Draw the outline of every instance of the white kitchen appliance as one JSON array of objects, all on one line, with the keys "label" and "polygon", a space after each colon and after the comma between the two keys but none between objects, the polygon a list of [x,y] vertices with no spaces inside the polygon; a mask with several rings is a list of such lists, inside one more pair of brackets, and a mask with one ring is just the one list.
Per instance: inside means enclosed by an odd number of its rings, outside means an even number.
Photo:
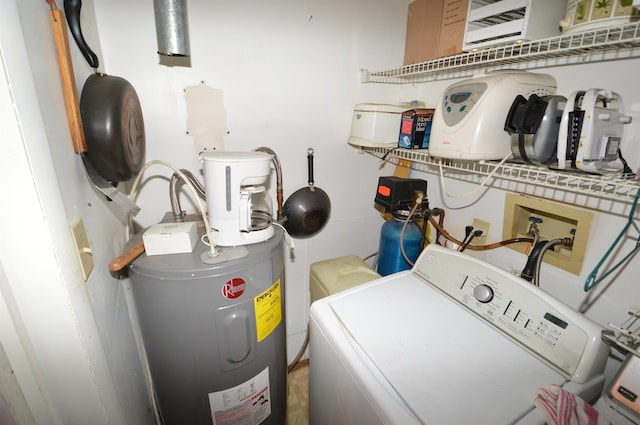
[{"label": "white kitchen appliance", "polygon": [[354,147],[375,147],[390,148],[397,147],[400,132],[402,113],[405,111],[416,108],[425,108],[424,102],[416,101],[396,104],[363,103],[354,105],[350,135],[348,139],[348,144]]},{"label": "white kitchen appliance", "polygon": [[517,96],[510,109],[505,122],[505,131],[511,135],[511,148],[514,160],[534,165],[547,165],[556,160],[557,154],[558,137],[560,121],[565,108],[567,99],[563,95],[538,96],[534,94],[527,99],[522,96]]},{"label": "white kitchen appliance", "polygon": [[470,0],[463,46],[463,51],[473,51],[493,46],[541,39],[560,35],[560,29],[558,22],[564,17],[566,10],[566,0]]},{"label": "white kitchen appliance", "polygon": [[515,97],[521,95],[527,98],[532,94],[543,96],[556,94],[556,81],[551,75],[523,71],[505,70],[483,74],[455,83],[446,89],[436,106],[429,144],[429,155],[436,157],[466,160],[497,160],[502,159],[511,153],[510,135],[504,131],[505,118]]},{"label": "white kitchen appliance", "polygon": [[207,209],[213,238],[216,245],[225,246],[234,246],[251,244],[267,240],[275,233],[272,224],[272,204],[262,184],[266,182],[270,174],[270,165],[272,161],[272,156],[263,152],[235,152],[213,151],[203,153],[201,157],[203,162]]},{"label": "white kitchen appliance", "polygon": [[558,140],[557,156],[559,169],[573,168],[596,173],[619,172],[623,170],[623,164],[619,158],[619,151],[622,140],[624,125],[631,122],[631,117],[624,114],[624,105],[620,95],[609,90],[592,88],[574,92],[569,97],[561,119]]},{"label": "white kitchen appliance", "polygon": [[412,270],[400,272],[318,300],[311,305],[310,372],[310,425],[421,424],[492,425],[544,423],[544,419],[533,407],[534,390],[544,385],[556,384],[588,401],[595,401],[602,390],[604,379],[603,373],[609,350],[601,337],[602,328],[561,302],[519,278],[473,257],[432,244],[425,248]]}]

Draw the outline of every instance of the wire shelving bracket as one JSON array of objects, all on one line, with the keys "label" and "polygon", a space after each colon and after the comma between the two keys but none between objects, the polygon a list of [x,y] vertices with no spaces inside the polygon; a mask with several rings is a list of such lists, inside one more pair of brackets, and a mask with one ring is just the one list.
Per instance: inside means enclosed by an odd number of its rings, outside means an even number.
[{"label": "wire shelving bracket", "polygon": [[469,76],[475,71],[522,66],[527,67],[526,63],[546,62],[542,65],[537,65],[532,67],[544,67],[607,60],[623,59],[640,56],[640,22],[623,25],[597,29],[538,40],[499,46],[437,59],[376,72],[363,69],[361,78],[362,82],[399,84],[424,82]]}]

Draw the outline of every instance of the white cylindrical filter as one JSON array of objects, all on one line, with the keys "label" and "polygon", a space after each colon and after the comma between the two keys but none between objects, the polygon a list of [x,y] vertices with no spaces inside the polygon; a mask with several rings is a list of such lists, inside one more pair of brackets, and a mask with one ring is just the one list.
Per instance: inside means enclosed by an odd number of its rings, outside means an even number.
[{"label": "white cylindrical filter", "polygon": [[273,227],[269,226],[263,230],[252,231],[249,226],[252,211],[251,196],[248,196],[252,186],[261,186],[268,178],[270,173],[271,155],[261,152],[232,152],[214,151],[202,153],[202,157],[204,164],[204,176],[207,208],[211,228],[214,232],[214,241],[217,245],[228,246],[244,245],[259,242],[267,239],[273,235]]}]

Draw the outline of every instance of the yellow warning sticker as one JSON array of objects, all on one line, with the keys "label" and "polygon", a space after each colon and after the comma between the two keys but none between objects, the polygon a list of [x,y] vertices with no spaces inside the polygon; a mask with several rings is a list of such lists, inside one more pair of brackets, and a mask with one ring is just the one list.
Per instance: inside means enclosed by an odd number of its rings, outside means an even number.
[{"label": "yellow warning sticker", "polygon": [[268,336],[278,326],[282,319],[281,292],[280,278],[266,290],[254,298],[254,306],[256,323],[257,337],[257,341],[260,342]]}]

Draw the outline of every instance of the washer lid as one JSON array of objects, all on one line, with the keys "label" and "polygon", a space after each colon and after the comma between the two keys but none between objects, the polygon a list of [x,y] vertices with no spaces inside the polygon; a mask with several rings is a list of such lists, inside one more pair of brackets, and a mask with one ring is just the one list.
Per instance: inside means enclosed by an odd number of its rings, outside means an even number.
[{"label": "washer lid", "polygon": [[[351,341],[366,354],[365,361],[374,376],[384,376],[381,384],[390,392],[394,392],[424,424],[509,424],[515,422],[533,409],[533,391],[544,384],[564,384],[565,378],[497,331],[484,323],[433,288],[412,275],[403,273],[394,278],[385,279],[332,300],[330,306]],[[371,377],[355,377],[365,383]]]}]

